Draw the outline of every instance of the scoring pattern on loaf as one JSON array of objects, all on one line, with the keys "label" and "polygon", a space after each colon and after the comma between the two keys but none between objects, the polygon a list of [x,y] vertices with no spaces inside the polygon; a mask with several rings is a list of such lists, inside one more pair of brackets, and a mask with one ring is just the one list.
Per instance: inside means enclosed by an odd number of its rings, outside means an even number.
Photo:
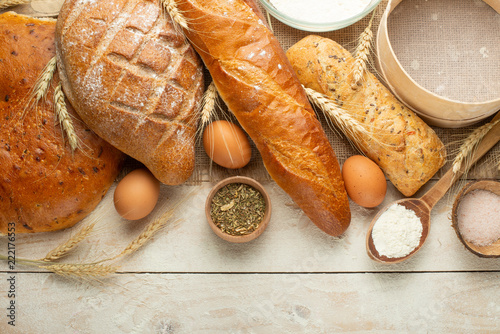
[{"label": "scoring pattern on loaf", "polygon": [[196,54],[181,33],[177,32],[170,19],[163,14],[157,1],[120,0],[102,1],[80,1],[72,0],[66,2],[61,11],[58,26],[58,59],[65,92],[86,123],[102,137],[121,150],[145,164],[163,183],[176,184],[186,181],[194,167],[194,140],[197,123],[197,110],[203,89],[203,76],[201,64]]}]

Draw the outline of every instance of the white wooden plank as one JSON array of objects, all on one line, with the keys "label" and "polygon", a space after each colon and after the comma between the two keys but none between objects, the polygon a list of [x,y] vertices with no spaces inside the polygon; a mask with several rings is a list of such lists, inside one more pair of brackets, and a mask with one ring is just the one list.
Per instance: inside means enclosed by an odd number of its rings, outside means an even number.
[{"label": "white wooden plank", "polygon": [[[121,274],[103,283],[69,282],[53,274],[25,273],[16,275],[16,328],[8,326],[5,314],[0,322],[0,332],[7,333],[275,333],[332,333],[341,331],[360,332],[370,331],[394,333],[408,332],[415,333],[476,333],[497,331],[500,320],[500,291],[498,287],[499,273],[342,274]],[[5,294],[0,294],[0,304],[4,314],[9,301]],[[2,273],[2,287],[6,283]]]},{"label": "white wooden plank", "polygon": [[[273,200],[273,216],[268,228],[259,238],[247,244],[231,244],[218,238],[208,227],[204,214],[204,203],[211,185],[205,183],[200,186],[163,187],[160,203],[153,215],[160,215],[168,205],[185,197],[187,193],[195,192],[176,213],[176,218],[183,219],[180,223],[162,230],[147,245],[132,256],[122,260],[122,270],[132,272],[354,272],[379,271],[445,271],[500,270],[500,259],[482,259],[468,252],[459,241],[451,226],[450,215],[453,196],[448,194],[433,210],[431,232],[422,250],[407,262],[395,265],[380,265],[369,259],[365,250],[366,229],[378,209],[364,209],[352,203],[352,224],[343,238],[330,237],[321,231],[294,205],[286,194],[270,181],[266,186]],[[117,254],[134,238],[151,218],[138,222],[123,221],[114,211],[111,192],[92,216],[102,217],[97,233],[84,242],[67,261],[90,261]],[[76,230],[34,235],[18,235],[16,242],[17,257],[40,258]],[[389,191],[383,205],[402,197],[389,183]],[[1,238],[0,245],[1,253],[6,253],[7,241]],[[2,263],[0,270],[6,270],[6,265]],[[27,269],[18,266],[18,270]]]}]

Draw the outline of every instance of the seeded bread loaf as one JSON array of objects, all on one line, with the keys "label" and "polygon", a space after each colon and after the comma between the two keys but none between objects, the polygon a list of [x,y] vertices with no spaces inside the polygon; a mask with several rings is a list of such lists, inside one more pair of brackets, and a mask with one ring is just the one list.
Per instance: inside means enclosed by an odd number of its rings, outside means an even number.
[{"label": "seeded bread loaf", "polygon": [[411,196],[443,166],[446,154],[444,145],[433,130],[414,113],[397,100],[394,96],[373,74],[366,72],[359,85],[354,85],[353,70],[354,59],[350,53],[337,43],[329,39],[314,35],[309,35],[287,50],[287,55],[299,79],[304,86],[324,94],[341,106],[343,110],[365,125],[366,134],[357,133],[349,138],[358,145],[366,156],[376,162],[399,191],[406,196]]},{"label": "seeded bread loaf", "polygon": [[143,163],[163,183],[172,185],[184,182],[191,174],[194,168],[194,148],[198,106],[203,92],[203,75],[201,62],[182,34],[174,29],[171,20],[163,13],[158,0],[116,0],[94,1],[66,0],[62,7],[58,19],[56,34],[57,60],[64,92],[84,121],[99,135],[117,148]]},{"label": "seeded bread loaf", "polygon": [[30,94],[37,79],[44,67],[55,54],[54,37],[56,20],[35,19],[9,12],[0,15],[0,209],[0,233],[12,232],[25,233],[52,231],[70,227],[88,215],[99,203],[115,179],[120,169],[124,156],[121,152],[101,139],[84,124],[66,100],[68,110],[80,148],[72,152],[69,146],[67,134],[63,134],[60,124],[55,120],[54,109],[54,87],[60,82],[56,73],[46,97],[37,104],[25,110]]},{"label": "seeded bread loaf", "polygon": [[350,208],[336,156],[311,106],[278,41],[266,25],[265,20],[254,0],[180,0],[175,2],[188,23],[185,33],[202,58],[210,72],[219,93],[240,124],[253,140],[269,173],[279,186],[285,190],[295,202],[314,223],[325,232],[332,235],[342,234],[350,224]]}]

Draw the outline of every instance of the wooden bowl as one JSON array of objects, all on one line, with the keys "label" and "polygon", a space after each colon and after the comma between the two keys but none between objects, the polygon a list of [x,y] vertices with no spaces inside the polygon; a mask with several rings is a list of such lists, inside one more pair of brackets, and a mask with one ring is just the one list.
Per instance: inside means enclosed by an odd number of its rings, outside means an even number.
[{"label": "wooden bowl", "polygon": [[[216,235],[227,241],[235,243],[244,243],[253,240],[262,234],[270,221],[272,208],[270,198],[264,187],[257,181],[251,178],[240,176],[235,176],[224,179],[215,185],[208,194],[205,206],[205,212],[209,225]],[[231,183],[243,183],[251,186],[260,192],[264,198],[265,204],[266,206],[264,216],[256,230],[249,234],[239,236],[231,235],[222,231],[214,222],[211,217],[211,203],[216,193],[223,187]]]},{"label": "wooden bowl", "polygon": [[478,246],[468,241],[463,238],[458,227],[458,209],[461,201],[465,195],[474,190],[479,189],[490,191],[500,196],[500,181],[482,179],[482,180],[472,181],[465,185],[457,196],[452,209],[452,224],[458,237],[465,247],[474,254],[481,257],[491,258],[500,257],[500,238],[492,244],[485,246]]}]

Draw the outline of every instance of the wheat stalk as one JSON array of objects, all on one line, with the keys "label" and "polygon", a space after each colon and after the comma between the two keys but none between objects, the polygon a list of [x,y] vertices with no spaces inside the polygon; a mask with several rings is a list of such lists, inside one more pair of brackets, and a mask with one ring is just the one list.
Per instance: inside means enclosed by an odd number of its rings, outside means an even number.
[{"label": "wheat stalk", "polygon": [[63,94],[61,83],[59,83],[54,92],[54,96],[55,116],[64,132],[66,133],[70,147],[73,153],[78,147],[78,138],[74,129],[73,123],[67,110],[64,93]]},{"label": "wheat stalk", "polygon": [[270,31],[274,33],[274,29],[273,28],[270,14],[268,10],[266,10],[266,15],[267,21]]},{"label": "wheat stalk", "polygon": [[63,264],[43,265],[39,265],[38,267],[52,272],[65,277],[92,278],[98,278],[105,277],[116,272],[120,267],[109,265],[98,264],[90,263],[82,263],[80,264]]},{"label": "wheat stalk", "polygon": [[187,20],[186,19],[182,14],[177,7],[176,0],[160,0],[160,2],[162,6],[170,16],[174,22],[180,26],[181,27],[187,30],[188,28]]},{"label": "wheat stalk", "polygon": [[312,89],[304,87],[308,97],[312,104],[319,108],[330,120],[334,122],[341,131],[353,140],[356,146],[360,149],[359,145],[359,141],[355,140],[358,135],[367,133],[365,126],[360,122],[355,119],[340,108],[331,100],[326,96]]},{"label": "wheat stalk", "polygon": [[470,159],[474,150],[491,128],[500,121],[499,119],[494,122],[487,123],[480,127],[474,130],[466,139],[459,149],[459,152],[456,156],[453,162],[452,167],[453,172],[456,173],[460,170],[464,162]]},{"label": "wheat stalk", "polygon": [[51,262],[59,259],[67,254],[79,244],[83,240],[91,233],[96,223],[93,223],[86,226],[81,229],[69,239],[65,242],[61,244],[49,252],[47,254],[44,258],[39,261]]},{"label": "wheat stalk", "polygon": [[10,7],[17,6],[15,5],[25,4],[31,1],[29,0],[3,0],[1,1],[0,2],[0,10],[3,9]]},{"label": "wheat stalk", "polygon": [[359,38],[358,44],[355,50],[354,62],[353,67],[353,72],[354,82],[352,87],[355,89],[362,84],[361,82],[367,69],[368,57],[369,57],[373,39],[373,33],[371,29],[374,16],[375,10],[374,10],[368,25],[362,33]]},{"label": "wheat stalk", "polygon": [[212,81],[205,92],[203,96],[202,103],[202,108],[200,114],[201,129],[202,127],[203,129],[205,125],[209,123],[214,114],[216,101],[218,94],[217,89],[213,81]]}]

